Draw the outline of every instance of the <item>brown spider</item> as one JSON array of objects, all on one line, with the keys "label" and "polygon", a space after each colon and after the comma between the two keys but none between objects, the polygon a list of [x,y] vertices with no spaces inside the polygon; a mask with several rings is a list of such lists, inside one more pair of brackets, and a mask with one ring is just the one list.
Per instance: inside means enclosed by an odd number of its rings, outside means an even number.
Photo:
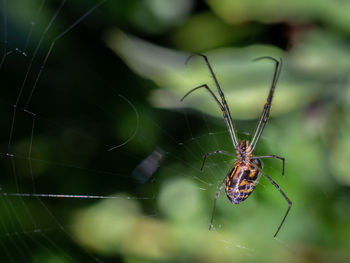
[{"label": "brown spider", "polygon": [[[221,154],[236,157],[234,165],[216,192],[209,230],[213,227],[213,220],[216,206],[216,202],[223,187],[225,186],[225,191],[228,198],[232,204],[238,204],[248,198],[257,185],[262,174],[268,179],[270,183],[276,187],[288,203],[288,208],[283,218],[274,235],[276,237],[288,214],[291,208],[292,203],[275,181],[262,171],[262,163],[259,159],[266,158],[276,158],[282,160],[282,175],[284,175],[285,158],[274,155],[253,156],[253,152],[265,126],[268,120],[270,112],[271,104],[277,81],[281,71],[282,64],[282,60],[279,61],[272,57],[264,56],[254,60],[269,59],[275,61],[275,69],[273,79],[269,93],[254,135],[252,141],[244,140],[238,141],[234,130],[230,113],[225,97],[209,62],[207,57],[202,54],[194,54],[203,57],[213,78],[221,98],[221,103],[207,84],[201,85],[189,91],[181,100],[182,101],[191,93],[197,89],[204,88],[209,92],[219,106],[222,112],[230,134],[236,154],[221,150],[217,150],[213,152],[209,152],[204,155],[201,170],[203,169],[207,157],[214,154]],[[186,62],[194,56],[192,54]]]}]

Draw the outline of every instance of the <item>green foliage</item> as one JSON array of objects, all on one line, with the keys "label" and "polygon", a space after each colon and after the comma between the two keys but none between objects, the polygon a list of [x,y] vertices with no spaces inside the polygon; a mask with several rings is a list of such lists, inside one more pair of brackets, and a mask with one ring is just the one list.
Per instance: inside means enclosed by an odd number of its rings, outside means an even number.
[{"label": "green foliage", "polygon": [[[36,223],[33,227],[32,220],[19,200],[9,205],[23,221],[22,226],[16,227],[16,218],[8,208],[6,199],[0,207],[4,229],[0,240],[6,248],[22,229],[64,229],[63,236],[48,231],[49,238],[63,249],[45,251],[46,247],[27,241],[33,262],[86,262],[76,244],[97,257],[115,262],[236,262],[347,262],[350,257],[350,161],[350,86],[349,82],[350,62],[350,1],[259,1],[207,0],[205,4],[192,1],[119,1],[105,2],[82,23],[58,40],[48,60],[31,103],[37,116],[35,126],[19,112],[15,124],[12,151],[16,158],[10,159],[4,155],[1,184],[3,193],[22,192],[104,195],[114,194],[117,198],[99,201],[46,200],[45,206],[62,223],[59,227],[40,201],[23,198]],[[219,149],[234,152],[219,106],[205,89],[195,91],[181,103],[180,99],[190,90],[205,83],[217,94],[215,85],[202,58],[195,56],[185,65],[186,58],[193,52],[202,52],[207,55],[226,97],[239,138],[251,138],[269,91],[274,64],[267,60],[252,62],[254,58],[265,56],[282,57],[283,67],[272,104],[271,117],[257,146],[256,154],[275,154],[286,158],[285,178],[281,176],[281,163],[277,160],[264,160],[264,171],[276,181],[294,203],[277,239],[273,235],[287,208],[287,203],[274,187],[263,177],[253,194],[243,204],[231,205],[223,192],[218,199],[213,231],[208,231],[214,197],[218,187],[233,165],[233,159],[225,156],[211,156],[201,173],[202,158],[205,153]],[[10,62],[0,70],[3,96],[1,103],[3,154],[7,146],[14,101],[28,64],[27,57],[15,55],[4,60]],[[8,2],[9,41],[2,44],[9,49],[25,42],[28,23],[38,8],[18,0]],[[77,1],[66,6],[53,24],[38,51],[39,62],[34,62],[34,69],[39,69],[52,41],[96,2]],[[28,55],[32,53],[43,34],[43,30],[59,7],[53,2],[41,9],[28,44]],[[156,149],[161,149],[161,162],[153,163],[158,169],[144,185],[132,178],[133,170]],[[110,152],[106,150],[123,142],[128,143]],[[33,85],[36,75],[29,75],[28,87]],[[14,248],[6,250],[13,254],[17,253]],[[31,188],[33,179],[38,189]],[[117,95],[122,94],[131,104]],[[45,239],[38,243],[50,243]]]}]

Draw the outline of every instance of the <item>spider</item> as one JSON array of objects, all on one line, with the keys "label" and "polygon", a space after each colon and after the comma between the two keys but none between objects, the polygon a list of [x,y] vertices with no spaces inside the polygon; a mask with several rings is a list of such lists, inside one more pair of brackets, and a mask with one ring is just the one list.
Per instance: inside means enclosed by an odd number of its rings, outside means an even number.
[{"label": "spider", "polygon": [[275,158],[282,161],[282,176],[284,175],[285,165],[285,158],[274,155],[253,156],[253,153],[257,143],[268,120],[270,112],[271,104],[275,89],[282,67],[282,60],[277,61],[274,57],[265,56],[255,59],[254,61],[265,59],[269,59],[275,62],[275,69],[271,86],[268,96],[251,142],[247,140],[238,140],[236,134],[232,121],[229,108],[226,101],[224,94],[219,84],[207,57],[202,54],[193,54],[187,59],[186,63],[195,55],[201,56],[204,59],[217,88],[221,99],[220,101],[206,83],[194,88],[184,95],[182,102],[189,94],[198,89],[205,88],[214,99],[222,111],[236,154],[221,150],[205,153],[201,168],[202,172],[206,159],[213,154],[222,154],[235,157],[233,166],[219,187],[215,195],[209,230],[213,228],[213,222],[217,200],[224,186],[227,197],[232,204],[238,204],[248,198],[257,185],[262,174],[280,193],[284,197],[288,204],[288,208],[283,218],[274,235],[275,238],[280,230],[292,206],[292,202],[280,188],[276,182],[265,173],[263,172],[261,159],[266,158]]}]

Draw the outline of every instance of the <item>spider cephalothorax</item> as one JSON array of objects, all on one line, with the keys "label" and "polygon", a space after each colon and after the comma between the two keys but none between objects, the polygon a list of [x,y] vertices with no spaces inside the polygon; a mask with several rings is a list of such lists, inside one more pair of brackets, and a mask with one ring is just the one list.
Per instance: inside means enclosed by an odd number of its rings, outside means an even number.
[{"label": "spider cephalothorax", "polygon": [[245,162],[249,162],[250,161],[250,157],[252,157],[252,147],[248,140],[241,140],[243,141],[239,141],[235,148],[236,153],[238,158],[238,160]]}]

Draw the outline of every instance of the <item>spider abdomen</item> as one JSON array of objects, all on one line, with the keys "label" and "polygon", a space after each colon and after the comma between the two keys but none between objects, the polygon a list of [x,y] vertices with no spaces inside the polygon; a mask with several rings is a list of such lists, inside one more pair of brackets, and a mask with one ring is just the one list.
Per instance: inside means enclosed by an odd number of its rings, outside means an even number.
[{"label": "spider abdomen", "polygon": [[[248,163],[244,162],[236,162],[234,166],[229,173],[226,178],[226,182],[225,191],[227,196],[231,203],[237,204],[243,201],[248,198],[251,193],[252,193],[256,186],[259,181],[261,175],[258,169],[254,166]],[[261,167],[261,162],[255,158],[253,161],[260,169]]]}]

